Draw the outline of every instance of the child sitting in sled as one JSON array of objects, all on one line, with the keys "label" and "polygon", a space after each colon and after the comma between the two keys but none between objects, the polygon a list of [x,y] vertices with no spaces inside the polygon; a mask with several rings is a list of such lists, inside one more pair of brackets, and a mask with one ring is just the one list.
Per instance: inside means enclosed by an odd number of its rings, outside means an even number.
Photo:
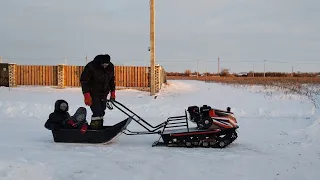
[{"label": "child sitting in sled", "polygon": [[80,131],[83,135],[85,133],[88,127],[88,123],[86,120],[86,116],[87,112],[85,108],[83,107],[79,107],[73,116],[70,116],[69,111],[68,113],[69,108],[68,103],[64,100],[57,100],[55,103],[54,111],[50,114],[48,119],[45,124],[45,128],[49,130],[70,129],[80,129]]}]

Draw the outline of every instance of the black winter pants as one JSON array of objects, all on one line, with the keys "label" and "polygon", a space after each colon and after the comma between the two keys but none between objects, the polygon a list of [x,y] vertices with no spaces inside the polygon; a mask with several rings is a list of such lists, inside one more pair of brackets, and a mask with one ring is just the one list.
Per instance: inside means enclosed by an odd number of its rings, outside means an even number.
[{"label": "black winter pants", "polygon": [[105,115],[106,105],[106,101],[104,101],[101,97],[97,96],[93,96],[92,99],[92,106],[91,104],[90,108],[93,114],[92,117],[103,117]]}]

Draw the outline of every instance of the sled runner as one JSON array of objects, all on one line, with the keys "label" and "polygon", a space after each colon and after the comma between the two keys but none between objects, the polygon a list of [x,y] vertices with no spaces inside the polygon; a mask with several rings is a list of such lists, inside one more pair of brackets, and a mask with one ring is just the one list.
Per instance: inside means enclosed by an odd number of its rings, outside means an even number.
[{"label": "sled runner", "polygon": [[53,138],[55,142],[74,143],[106,143],[111,141],[119,136],[126,128],[132,119],[129,117],[122,121],[112,126],[104,126],[98,129],[91,127],[86,120],[87,114],[86,108],[80,106],[76,111],[71,117],[68,111],[69,107],[68,102],[62,99],[60,99],[55,102],[54,111],[50,113],[49,117],[44,126],[48,129],[52,131]]},{"label": "sled runner", "polygon": [[113,140],[120,135],[122,131],[126,128],[131,121],[131,120],[130,116],[124,120],[112,126],[105,126],[101,129],[98,130],[88,129],[85,134],[81,134],[79,130],[77,129],[66,129],[54,130],[52,131],[53,137],[55,142],[74,143],[106,143],[112,140]]}]

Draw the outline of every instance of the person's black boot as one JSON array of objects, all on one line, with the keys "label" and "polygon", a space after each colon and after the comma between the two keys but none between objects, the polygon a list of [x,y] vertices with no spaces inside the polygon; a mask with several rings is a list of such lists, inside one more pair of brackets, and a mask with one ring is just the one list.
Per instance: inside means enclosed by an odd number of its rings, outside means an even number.
[{"label": "person's black boot", "polygon": [[103,117],[100,117],[99,125],[99,129],[103,129],[104,120]]},{"label": "person's black boot", "polygon": [[91,129],[98,130],[103,128],[103,119],[100,117],[93,117],[91,118],[90,127]]}]

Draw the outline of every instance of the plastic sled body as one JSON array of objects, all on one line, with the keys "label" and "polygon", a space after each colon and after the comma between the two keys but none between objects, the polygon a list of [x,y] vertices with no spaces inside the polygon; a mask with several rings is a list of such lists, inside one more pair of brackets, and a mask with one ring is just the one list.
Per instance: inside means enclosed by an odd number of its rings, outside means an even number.
[{"label": "plastic sled body", "polygon": [[103,129],[96,130],[88,129],[86,133],[82,135],[78,129],[62,129],[54,131],[52,131],[54,141],[56,142],[67,143],[106,143],[114,139],[119,135],[121,134],[123,130],[125,130],[129,123],[133,120],[129,116],[128,118],[112,126],[104,126]]}]

